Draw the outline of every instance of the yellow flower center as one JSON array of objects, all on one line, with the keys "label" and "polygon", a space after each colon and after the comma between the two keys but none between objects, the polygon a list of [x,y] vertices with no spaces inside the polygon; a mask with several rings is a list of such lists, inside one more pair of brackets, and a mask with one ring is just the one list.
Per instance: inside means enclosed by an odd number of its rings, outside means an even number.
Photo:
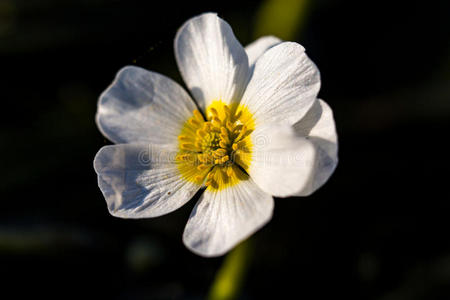
[{"label": "yellow flower center", "polygon": [[221,101],[214,101],[206,110],[206,117],[198,110],[193,110],[193,116],[186,121],[179,136],[179,151],[176,157],[178,168],[185,179],[200,185],[204,183],[209,189],[219,190],[235,184],[242,180],[248,179],[247,171],[251,160],[252,145],[250,135],[254,128],[254,119],[246,107],[236,104],[227,105]]}]

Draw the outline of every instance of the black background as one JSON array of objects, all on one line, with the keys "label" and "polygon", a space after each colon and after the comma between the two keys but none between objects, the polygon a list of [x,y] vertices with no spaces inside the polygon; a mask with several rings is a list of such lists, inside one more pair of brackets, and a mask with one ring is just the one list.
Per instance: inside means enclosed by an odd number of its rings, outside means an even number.
[{"label": "black background", "polygon": [[[102,137],[94,122],[97,99],[123,65],[133,64],[165,74],[181,83],[173,54],[173,39],[179,26],[189,18],[204,11],[215,11],[230,24],[243,45],[252,41],[255,16],[260,1],[226,1],[222,3],[190,1],[28,0],[1,0],[0,5],[0,54],[1,82],[0,154],[1,172],[0,247],[1,299],[26,295],[64,298],[96,296],[103,299],[202,299],[206,294],[224,258],[205,259],[190,253],[181,242],[183,228],[195,200],[168,216],[144,220],[122,220],[109,216],[91,164],[95,153],[109,142]],[[322,84],[320,95],[333,108],[339,137],[339,164],[335,173],[324,187],[308,198],[276,199],[274,219],[252,238],[252,256],[240,299],[276,298],[323,299],[331,298],[396,300],[409,299],[450,299],[449,183],[450,75],[450,6],[448,1],[312,1],[304,28],[296,39],[321,70]]]}]

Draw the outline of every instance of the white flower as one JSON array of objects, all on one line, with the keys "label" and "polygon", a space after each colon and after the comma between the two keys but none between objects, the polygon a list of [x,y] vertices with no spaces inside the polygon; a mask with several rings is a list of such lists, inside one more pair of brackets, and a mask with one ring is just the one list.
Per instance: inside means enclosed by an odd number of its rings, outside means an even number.
[{"label": "white flower", "polygon": [[283,42],[274,37],[262,37],[244,49],[235,37],[229,25],[211,12],[189,19],[178,31],[174,44],[177,63],[185,82],[196,102],[190,96],[180,85],[165,76],[129,65],[119,71],[115,80],[100,97],[96,121],[101,132],[116,145],[104,146],[96,155],[94,163],[99,185],[112,215],[123,218],[146,218],[160,216],[173,211],[185,204],[202,188],[207,187],[191,214],[183,235],[183,242],[192,251],[203,256],[217,256],[223,254],[256,231],[271,219],[274,203],[272,197],[307,196],[326,182],[337,165],[337,140],[332,112],[328,105],[317,97],[320,85],[319,70],[307,56],[303,47],[295,42]]}]

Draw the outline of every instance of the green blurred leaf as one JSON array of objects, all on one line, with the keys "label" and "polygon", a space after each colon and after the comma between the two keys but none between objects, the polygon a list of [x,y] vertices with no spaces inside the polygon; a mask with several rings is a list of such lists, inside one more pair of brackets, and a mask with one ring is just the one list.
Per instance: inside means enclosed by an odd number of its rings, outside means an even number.
[{"label": "green blurred leaf", "polygon": [[305,21],[309,10],[310,4],[310,0],[265,0],[260,7],[256,15],[256,20],[254,34],[255,39],[265,35],[274,35],[284,40],[295,40],[298,35],[302,30],[306,22]]}]

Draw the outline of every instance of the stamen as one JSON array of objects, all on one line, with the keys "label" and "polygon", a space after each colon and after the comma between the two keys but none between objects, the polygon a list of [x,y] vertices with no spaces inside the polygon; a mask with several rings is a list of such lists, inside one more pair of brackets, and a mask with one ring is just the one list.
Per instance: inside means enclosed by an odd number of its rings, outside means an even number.
[{"label": "stamen", "polygon": [[[230,144],[230,140],[229,140],[228,136],[221,136],[223,135],[220,136],[222,142],[223,141],[226,145]],[[223,148],[225,148],[224,146]]]},{"label": "stamen", "polygon": [[208,131],[203,129],[198,129],[196,132],[196,134],[200,137],[205,137],[208,133]]},{"label": "stamen", "polygon": [[[252,144],[247,138],[253,130],[252,116],[245,110],[240,110],[236,113],[227,105],[221,102],[215,102],[207,109],[207,120],[199,110],[194,110],[192,117],[188,119],[182,132],[178,137],[179,143],[179,147],[182,152],[178,154],[175,158],[180,167],[181,173],[185,173],[193,181],[200,184],[203,183],[209,188],[219,188],[230,184],[234,184],[243,178],[238,165],[247,171],[251,156],[245,154],[250,152]],[[229,160],[232,156],[233,160]]]},{"label": "stamen", "polygon": [[180,145],[181,149],[186,150],[195,150],[195,146],[192,144],[189,143],[185,143]]},{"label": "stamen", "polygon": [[197,109],[193,111],[193,113],[195,117],[199,122],[203,122],[204,120],[203,116]]},{"label": "stamen", "polygon": [[226,156],[227,151],[225,149],[221,148],[218,149],[213,153],[216,154],[220,157],[224,156],[225,154]]}]

